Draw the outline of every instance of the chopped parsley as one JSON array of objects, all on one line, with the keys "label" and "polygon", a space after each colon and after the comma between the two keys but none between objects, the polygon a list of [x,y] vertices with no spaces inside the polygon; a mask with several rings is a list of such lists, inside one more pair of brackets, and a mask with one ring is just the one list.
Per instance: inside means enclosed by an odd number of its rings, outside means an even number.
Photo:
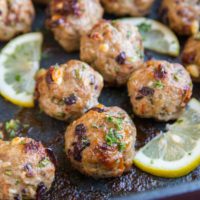
[{"label": "chopped parsley", "polygon": [[178,75],[176,74],[174,74],[173,78],[174,76],[174,80],[178,81],[179,79]]},{"label": "chopped parsley", "polygon": [[115,130],[116,129],[111,128],[108,133],[107,133],[105,138],[107,145],[111,146],[116,145],[118,146],[119,151],[123,151],[125,147],[125,145],[122,141],[121,143],[121,139],[124,137],[119,133]]},{"label": "chopped parsley", "polygon": [[75,78],[77,79],[81,79],[80,70],[79,69],[75,69]]},{"label": "chopped parsley", "polygon": [[128,40],[131,36],[132,34],[132,32],[130,30],[128,32],[127,30],[127,35],[126,36]]},{"label": "chopped parsley", "polygon": [[22,81],[21,80],[21,76],[18,74],[15,75],[15,80],[18,82]]},{"label": "chopped parsley", "polygon": [[140,34],[141,32],[142,38],[144,41],[146,38],[146,34],[151,31],[152,27],[151,24],[146,23],[142,23],[137,26],[139,30]]},{"label": "chopped parsley", "polygon": [[19,120],[15,119],[10,119],[12,120],[8,121],[4,124],[4,128],[10,139],[14,138],[17,135],[23,132],[26,132],[27,130],[30,126],[29,124],[21,124]]},{"label": "chopped parsley", "polygon": [[112,123],[116,126],[117,130],[122,130],[123,119],[121,118],[110,116],[108,116],[107,119],[108,122]]},{"label": "chopped parsley", "polygon": [[16,134],[16,133],[20,128],[20,124],[19,120],[17,120],[11,119],[11,120],[5,123],[5,129],[7,133],[8,133],[10,138],[14,138]]},{"label": "chopped parsley", "polygon": [[163,89],[164,88],[164,84],[159,80],[157,82],[156,80],[153,84],[153,87],[159,89]]},{"label": "chopped parsley", "polygon": [[152,25],[144,22],[142,23],[137,26],[140,32],[145,33],[149,32],[151,30],[152,26]]},{"label": "chopped parsley", "polygon": [[3,173],[8,176],[12,176],[12,174],[13,174],[11,169],[5,169],[7,170]]},{"label": "chopped parsley", "polygon": [[48,157],[45,157],[45,158],[41,160],[38,164],[39,169],[40,168],[43,168],[47,166],[50,162],[50,161]]}]

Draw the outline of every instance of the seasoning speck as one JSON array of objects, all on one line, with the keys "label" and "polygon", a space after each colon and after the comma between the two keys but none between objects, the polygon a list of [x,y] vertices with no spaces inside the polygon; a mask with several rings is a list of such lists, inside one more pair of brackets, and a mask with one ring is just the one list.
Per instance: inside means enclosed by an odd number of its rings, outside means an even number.
[{"label": "seasoning speck", "polygon": [[126,57],[126,53],[125,52],[121,52],[116,58],[116,62],[121,65],[125,63]]}]

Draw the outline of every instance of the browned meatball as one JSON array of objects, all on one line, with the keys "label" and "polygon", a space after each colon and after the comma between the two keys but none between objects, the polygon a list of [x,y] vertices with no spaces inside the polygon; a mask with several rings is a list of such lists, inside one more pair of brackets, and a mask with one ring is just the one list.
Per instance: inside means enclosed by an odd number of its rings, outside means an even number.
[{"label": "browned meatball", "polygon": [[117,0],[101,0],[106,11],[110,13],[114,14],[118,16],[130,15],[133,16],[142,16],[146,15],[149,11],[154,1],[154,0]]},{"label": "browned meatball", "polygon": [[97,21],[101,19],[103,14],[103,10],[98,0],[78,0],[80,1],[74,0],[52,0],[49,7],[49,16],[47,20],[47,26],[53,31],[55,38],[64,49],[69,52],[79,50],[80,44],[80,39],[81,35],[86,34],[93,26]]},{"label": "browned meatball", "polygon": [[19,0],[0,0],[0,41],[7,41],[9,40],[15,36],[21,33],[25,33],[29,31],[30,31],[31,27],[34,17],[35,14],[33,5],[31,0]]},{"label": "browned meatball", "polygon": [[136,134],[136,130],[134,125],[132,121],[125,111],[118,107],[106,107],[99,105],[93,108],[87,113],[77,120],[72,123],[67,129],[65,135],[65,147],[67,155],[71,162],[74,167],[82,173],[95,178],[103,178],[114,177],[122,175],[122,173],[127,171],[131,168],[135,151],[134,147]]},{"label": "browned meatball", "polygon": [[190,77],[188,73],[183,66],[179,64],[169,63],[165,61],[157,61],[153,60],[145,63],[143,67],[133,73],[130,78],[128,82],[128,88],[129,94],[133,108],[134,113],[141,117],[148,118],[154,118],[158,120],[166,121],[175,119],[179,117],[189,100],[191,96],[192,92],[192,82]]},{"label": "browned meatball", "polygon": [[56,118],[60,120],[64,120],[73,119],[79,117],[86,111],[92,107],[98,104],[98,98],[103,87],[103,79],[101,75],[88,65],[80,61],[75,60],[71,60],[65,64],[58,66],[59,65],[52,66],[47,70],[43,70],[39,72],[36,79],[37,83],[35,96],[39,103],[40,108],[47,114],[52,117]]},{"label": "browned meatball", "polygon": [[95,25],[91,31],[88,35],[84,35],[81,40],[81,59],[86,62],[90,64],[98,71],[102,74],[106,82],[111,85],[125,85],[130,75],[134,70],[138,69],[143,62],[143,54],[144,52],[141,35],[139,33],[137,28],[128,24],[124,22],[116,21],[102,21]]},{"label": "browned meatball", "polygon": [[182,61],[183,63],[186,67],[188,71],[192,77],[194,81],[200,82],[200,33],[199,33],[189,38],[184,48],[182,55]]},{"label": "browned meatball", "polygon": [[200,13],[200,5],[198,0],[163,0],[161,10],[161,15],[163,19],[163,21],[169,24],[170,28],[174,30],[177,34],[182,35],[190,35],[194,34],[199,31]]},{"label": "browned meatball", "polygon": [[53,182],[55,174],[55,168],[48,155],[46,150],[41,143],[29,138],[16,138],[11,141],[4,141],[0,140],[0,199],[3,200],[26,199],[36,199],[36,194],[41,188],[44,190],[48,190]]}]

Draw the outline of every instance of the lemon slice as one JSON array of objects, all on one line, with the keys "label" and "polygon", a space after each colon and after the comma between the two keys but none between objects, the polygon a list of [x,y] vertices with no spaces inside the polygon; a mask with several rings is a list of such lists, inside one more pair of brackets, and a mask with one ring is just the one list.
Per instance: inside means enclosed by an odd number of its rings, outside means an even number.
[{"label": "lemon slice", "polygon": [[194,99],[192,99],[189,103],[186,110],[180,118],[173,124],[168,126],[168,131],[165,133],[159,135],[152,140],[148,143],[136,153],[134,160],[134,164],[139,168],[144,171],[157,176],[169,178],[174,178],[183,176],[189,173],[197,167],[200,163],[200,102]]},{"label": "lemon slice", "polygon": [[27,107],[32,107],[34,104],[33,95],[35,84],[34,78],[35,74],[39,67],[39,63],[41,56],[41,47],[43,38],[41,33],[29,33],[20,36],[10,41],[2,50],[0,56],[0,92],[2,96],[11,102],[17,105]]},{"label": "lemon slice", "polygon": [[125,18],[121,20],[124,21],[138,27],[139,30],[143,38],[144,46],[147,49],[155,51],[159,53],[177,57],[179,55],[180,51],[180,46],[179,41],[175,34],[167,27],[159,22],[151,19],[143,18]]}]

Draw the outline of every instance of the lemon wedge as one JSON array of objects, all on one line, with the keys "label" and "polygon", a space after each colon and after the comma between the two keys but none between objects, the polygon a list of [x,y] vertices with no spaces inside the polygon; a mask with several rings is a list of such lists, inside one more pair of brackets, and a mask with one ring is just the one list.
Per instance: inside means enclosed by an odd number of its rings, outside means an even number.
[{"label": "lemon wedge", "polygon": [[176,57],[179,55],[180,51],[180,46],[179,41],[175,34],[166,26],[159,22],[151,19],[143,18],[124,18],[121,20],[132,25],[137,26],[143,38],[144,47],[147,49],[152,50],[159,53],[168,55]]},{"label": "lemon wedge", "polygon": [[186,109],[180,118],[173,124],[167,126],[167,132],[159,135],[152,140],[148,143],[136,153],[134,160],[134,164],[139,168],[144,171],[159,177],[173,178],[180,177],[186,175],[196,168],[200,163],[200,103],[196,99],[192,99],[189,103]]},{"label": "lemon wedge", "polygon": [[6,99],[16,105],[26,107],[30,107],[34,106],[33,96],[35,85],[34,76],[38,69],[41,56],[41,49],[43,38],[41,33],[29,33],[20,36],[10,41],[2,50],[0,56],[0,94]]}]

